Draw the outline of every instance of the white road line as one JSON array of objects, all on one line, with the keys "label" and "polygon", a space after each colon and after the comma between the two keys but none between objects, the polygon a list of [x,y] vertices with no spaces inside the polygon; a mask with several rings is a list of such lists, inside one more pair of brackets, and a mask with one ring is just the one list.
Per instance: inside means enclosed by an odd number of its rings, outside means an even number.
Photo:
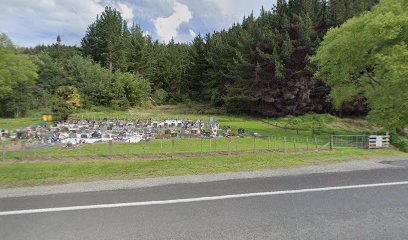
[{"label": "white road line", "polygon": [[230,199],[246,198],[251,197],[280,195],[291,194],[304,193],[319,192],[340,190],[353,189],[371,188],[378,187],[391,186],[408,185],[408,181],[401,182],[396,182],[384,183],[370,184],[358,185],[342,186],[319,188],[292,190],[279,191],[271,192],[264,192],[243,194],[229,195],[217,196],[205,197],[182,199],[169,200],[153,201],[137,202],[123,203],[109,204],[91,205],[80,206],[62,207],[54,208],[34,209],[7,211],[0,212],[0,216],[21,215],[25,214],[46,213],[73,211],[96,209],[116,208],[129,207],[142,206],[161,205],[183,203],[188,203],[206,201],[210,201]]}]

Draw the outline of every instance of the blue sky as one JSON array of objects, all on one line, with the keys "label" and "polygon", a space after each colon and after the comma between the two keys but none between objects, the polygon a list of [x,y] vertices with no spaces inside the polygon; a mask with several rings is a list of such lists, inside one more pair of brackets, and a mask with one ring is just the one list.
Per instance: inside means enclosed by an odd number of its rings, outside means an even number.
[{"label": "blue sky", "polygon": [[61,36],[64,44],[79,45],[81,39],[84,35],[88,25],[94,21],[97,14],[101,13],[105,6],[111,6],[118,9],[128,21],[140,24],[145,33],[162,42],[167,42],[171,37],[180,42],[190,42],[198,32],[202,34],[228,28],[235,22],[240,22],[244,16],[249,14],[253,11],[256,16],[263,5],[267,10],[272,8],[277,0],[0,0],[0,32],[8,35],[16,45],[28,47],[40,44],[49,44],[54,43],[57,35]]}]

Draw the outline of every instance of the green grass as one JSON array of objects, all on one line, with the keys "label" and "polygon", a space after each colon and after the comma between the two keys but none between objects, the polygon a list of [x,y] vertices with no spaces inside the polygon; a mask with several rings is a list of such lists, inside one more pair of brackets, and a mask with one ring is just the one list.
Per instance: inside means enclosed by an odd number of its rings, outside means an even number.
[{"label": "green grass", "polygon": [[1,188],[57,184],[72,182],[115,179],[138,179],[168,176],[197,175],[210,174],[226,172],[249,171],[265,169],[290,168],[312,165],[325,164],[333,163],[355,159],[361,159],[382,156],[408,156],[408,155],[397,151],[385,150],[380,151],[358,150],[342,150],[331,152],[296,154],[285,155],[281,154],[272,155],[262,154],[248,156],[186,159],[153,161],[108,161],[86,162],[53,162],[31,163],[4,163],[0,164],[0,186]]},{"label": "green grass", "polygon": [[[192,154],[200,156],[216,153],[227,153],[231,150],[232,153],[238,153],[268,151],[280,152],[311,151],[320,149],[330,140],[326,139],[315,139],[299,136],[286,138],[286,149],[285,146],[285,138],[281,136],[275,136],[270,138],[232,138],[231,140],[227,138],[213,139],[175,139],[155,140],[148,143],[140,143],[136,144],[124,143],[116,143],[112,145],[112,157],[143,157],[166,156]],[[73,149],[67,149],[62,146],[50,148],[19,150],[8,151],[4,153],[4,160],[34,159],[77,158],[81,158],[98,157],[96,158],[110,157],[110,148],[109,144],[88,144],[79,146]]]},{"label": "green grass", "polygon": [[19,128],[23,128],[27,127],[31,125],[35,125],[38,126],[41,122],[41,118],[32,117],[29,117],[25,118],[0,118],[0,129],[12,130],[15,129]]},{"label": "green grass", "polygon": [[[224,118],[231,119],[235,116],[226,114],[222,109],[214,108],[208,105],[199,104],[195,104],[190,106],[183,104],[178,105],[170,105],[156,106],[148,109],[136,108],[131,109],[127,111],[117,111],[107,108],[98,108],[91,111],[81,111],[77,113],[71,115],[70,118],[75,119],[90,119],[101,120],[105,118],[112,119],[122,119],[126,120],[143,119],[147,119],[151,118],[156,120],[175,119],[187,119],[194,120],[201,119],[208,120],[212,116],[219,118]],[[238,118],[242,118],[239,115]]]}]

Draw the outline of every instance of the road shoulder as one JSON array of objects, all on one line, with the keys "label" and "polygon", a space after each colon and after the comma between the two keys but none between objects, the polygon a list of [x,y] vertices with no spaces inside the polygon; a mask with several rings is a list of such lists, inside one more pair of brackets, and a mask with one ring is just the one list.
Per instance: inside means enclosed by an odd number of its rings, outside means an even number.
[{"label": "road shoulder", "polygon": [[31,196],[39,196],[69,193],[78,193],[104,191],[118,190],[135,189],[162,186],[175,184],[192,183],[212,182],[228,180],[243,179],[266,178],[270,177],[289,176],[303,175],[321,173],[332,173],[358,171],[389,168],[401,168],[396,164],[387,164],[387,162],[396,161],[407,160],[407,157],[381,157],[362,160],[356,160],[339,163],[304,167],[288,169],[283,169],[263,170],[247,172],[242,172],[226,173],[197,176],[183,176],[169,177],[151,178],[139,180],[116,180],[74,183],[51,186],[42,186],[6,189],[0,189],[0,198],[5,198]]}]

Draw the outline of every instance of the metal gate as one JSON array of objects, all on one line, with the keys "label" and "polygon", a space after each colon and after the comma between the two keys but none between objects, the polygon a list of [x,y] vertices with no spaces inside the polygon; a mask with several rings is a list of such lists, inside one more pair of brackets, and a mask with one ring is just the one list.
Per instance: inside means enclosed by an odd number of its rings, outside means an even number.
[{"label": "metal gate", "polygon": [[367,148],[368,144],[368,137],[365,135],[332,135],[331,138],[331,144],[332,148]]}]

